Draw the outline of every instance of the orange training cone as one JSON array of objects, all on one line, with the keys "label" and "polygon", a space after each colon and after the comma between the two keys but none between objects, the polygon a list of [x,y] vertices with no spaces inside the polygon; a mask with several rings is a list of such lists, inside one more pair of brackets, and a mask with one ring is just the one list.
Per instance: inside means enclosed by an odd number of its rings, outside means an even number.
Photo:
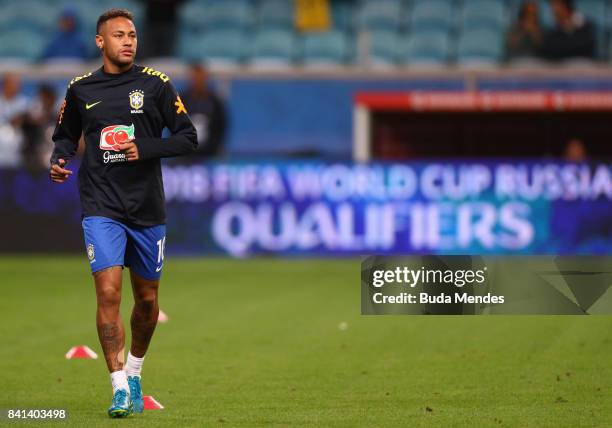
[{"label": "orange training cone", "polygon": [[162,405],[156,400],[151,396],[145,396],[143,397],[144,405],[144,409],[147,410],[159,410],[164,409],[164,406]]},{"label": "orange training cone", "polygon": [[158,323],[164,323],[168,322],[169,318],[166,313],[164,313],[160,308],[158,318]]},{"label": "orange training cone", "polygon": [[98,356],[92,349],[85,345],[80,345],[74,346],[65,354],[66,359],[97,359]]}]

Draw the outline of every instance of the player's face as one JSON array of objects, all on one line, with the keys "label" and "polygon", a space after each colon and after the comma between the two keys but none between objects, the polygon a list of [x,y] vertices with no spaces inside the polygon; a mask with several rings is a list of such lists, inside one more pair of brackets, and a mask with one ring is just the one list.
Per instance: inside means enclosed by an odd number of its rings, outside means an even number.
[{"label": "player's face", "polygon": [[96,36],[96,42],[101,48],[104,56],[113,63],[119,66],[123,66],[128,65],[134,62],[137,46],[137,37],[135,27],[132,21],[123,17],[119,17],[108,20],[104,23],[100,30],[101,34]]}]

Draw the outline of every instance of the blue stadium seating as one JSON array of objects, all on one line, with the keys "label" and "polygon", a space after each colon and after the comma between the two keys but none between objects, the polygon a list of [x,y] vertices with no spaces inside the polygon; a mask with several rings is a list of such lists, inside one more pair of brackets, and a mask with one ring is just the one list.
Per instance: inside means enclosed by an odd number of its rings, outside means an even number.
[{"label": "blue stadium seating", "polygon": [[257,15],[258,25],[262,28],[266,28],[271,29],[275,28],[286,29],[291,29],[294,25],[294,7],[293,3],[285,0],[261,0],[261,1],[257,9]]},{"label": "blue stadium seating", "polygon": [[92,35],[96,33],[96,25],[98,17],[106,10],[105,4],[101,4],[99,5],[92,2],[84,1],[86,2],[82,2],[76,3],[74,7],[76,8],[79,13],[80,18],[84,34],[88,35]]},{"label": "blue stadium seating", "polygon": [[[539,0],[539,8],[541,19],[541,24],[546,28],[550,28],[554,26],[554,18],[551,9],[549,0]],[[516,17],[513,18],[516,19]]]},{"label": "blue stadium seating", "polygon": [[278,29],[264,29],[255,34],[252,46],[251,65],[268,66],[287,66],[292,64],[295,58],[296,48],[296,37],[293,31]]},{"label": "blue stadium seating", "polygon": [[254,20],[252,3],[244,0],[204,1],[198,1],[192,0],[185,4],[181,9],[179,15],[182,23],[188,31],[201,32],[205,30],[243,30],[247,29],[252,25]]},{"label": "blue stadium seating", "polygon": [[236,29],[245,29],[253,24],[254,12],[251,3],[243,0],[225,0],[223,1],[208,1],[205,6],[206,10],[205,18],[202,23],[206,29],[217,29],[221,30]]},{"label": "blue stadium seating", "polygon": [[90,0],[84,0],[77,2],[66,0],[60,0],[60,7],[54,9],[53,18],[54,22],[56,22],[61,12],[66,6],[74,9],[78,12],[81,24],[81,29],[86,36],[90,36],[95,35],[96,24],[99,16],[108,9],[120,7],[128,9],[133,13],[136,27],[142,31],[140,27],[143,23],[144,13],[143,5],[137,1],[131,0],[119,1],[121,0],[102,0],[98,1]]},{"label": "blue stadium seating", "polygon": [[399,50],[401,41],[399,33],[394,31],[380,30],[369,33],[370,37],[370,46],[369,53],[371,64],[375,66],[385,66],[398,64]]},{"label": "blue stadium seating", "polygon": [[409,21],[410,23],[409,27],[412,32],[423,31],[447,31],[454,26],[454,13],[452,1],[447,0],[415,0],[411,13]]},{"label": "blue stadium seating", "polygon": [[606,2],[603,0],[582,0],[577,3],[577,9],[581,12],[597,26],[598,30],[604,30],[606,26]]},{"label": "blue stadium seating", "polygon": [[349,2],[345,1],[337,1],[332,3],[331,9],[333,25],[336,29],[343,31],[350,31],[354,29],[355,23],[355,9]]},{"label": "blue stadium seating", "polygon": [[450,56],[450,42],[448,33],[444,31],[425,31],[423,32],[416,32],[409,35],[404,44],[400,45],[400,50],[401,62],[406,65],[413,66],[443,66],[448,63]]},{"label": "blue stadium seating", "polygon": [[203,31],[203,23],[207,18],[207,11],[203,3],[194,1],[190,1],[181,8],[179,15],[182,25],[184,31],[190,31],[195,33]]},{"label": "blue stadium seating", "polygon": [[597,56],[600,58],[605,58],[606,54],[606,5],[604,0],[583,0],[577,3],[578,10],[585,15],[588,19],[592,21],[596,27],[597,43]]},{"label": "blue stadium seating", "polygon": [[464,3],[461,13],[462,27],[465,29],[488,28],[505,28],[507,19],[505,5],[502,0],[471,0]]},{"label": "blue stadium seating", "polygon": [[182,38],[180,44],[180,53],[183,58],[187,60],[205,60],[213,64],[224,65],[238,65],[242,63],[246,55],[247,39],[244,32],[240,30],[212,30],[199,37],[193,37],[189,39]]},{"label": "blue stadium seating", "polygon": [[[518,10],[524,0],[332,0],[331,5],[333,27],[329,32],[305,34],[297,38],[294,27],[294,0],[187,0],[179,11],[180,27],[178,54],[180,58],[192,60],[209,56],[240,65],[252,55],[254,62],[264,63],[268,60],[280,64],[349,64],[354,55],[354,45],[359,35],[366,31],[370,34],[369,52],[371,63],[378,65],[429,63],[444,64],[455,59],[461,64],[481,62],[485,64],[501,60],[504,34],[511,24],[516,21]],[[97,17],[109,7],[126,7],[135,13],[137,27],[141,28],[145,3],[140,0],[1,0],[0,31],[5,46],[0,51],[7,54],[20,42],[12,40],[35,31],[42,44],[35,49],[41,51],[45,41],[56,29],[58,15],[64,7],[71,6],[79,12],[85,37],[94,35]],[[612,0],[576,0],[577,8],[597,25],[599,58],[609,58],[612,53]],[[554,25],[549,0],[537,0],[539,4],[543,25]],[[25,58],[36,57],[28,46],[20,56]],[[478,40],[478,35],[490,37]]]},{"label": "blue stadium seating", "polygon": [[358,18],[358,24],[360,28],[398,31],[402,21],[403,9],[401,0],[368,0],[363,3],[362,7],[359,11]]},{"label": "blue stadium seating", "polygon": [[202,35],[198,34],[194,32],[183,29],[179,34],[177,42],[177,53],[180,59],[185,61],[190,62],[198,61],[202,59],[202,53],[199,44]]},{"label": "blue stadium seating", "polygon": [[313,33],[305,34],[302,39],[302,56],[303,64],[307,66],[337,66],[346,64],[350,58],[352,53],[349,45],[349,41],[347,35],[341,31],[333,30],[328,32]]},{"label": "blue stadium seating", "polygon": [[612,30],[612,0],[608,0],[608,1],[605,14],[606,14],[604,29],[609,34]]},{"label": "blue stadium seating", "polygon": [[24,0],[17,2],[11,2],[4,5],[0,14],[0,28],[5,31],[8,30],[17,30],[21,29],[42,32],[51,32],[55,30],[57,26],[55,17],[56,13],[55,9],[42,1],[36,0]]},{"label": "blue stadium seating", "polygon": [[44,42],[44,38],[39,32],[23,29],[19,29],[9,32],[4,32],[0,34],[0,57],[22,60],[30,62],[38,59],[41,53]]},{"label": "blue stadium seating", "polygon": [[501,61],[503,54],[502,45],[503,47],[503,39],[501,30],[485,29],[467,30],[462,33],[459,40],[457,51],[457,62],[461,65],[494,65]]}]

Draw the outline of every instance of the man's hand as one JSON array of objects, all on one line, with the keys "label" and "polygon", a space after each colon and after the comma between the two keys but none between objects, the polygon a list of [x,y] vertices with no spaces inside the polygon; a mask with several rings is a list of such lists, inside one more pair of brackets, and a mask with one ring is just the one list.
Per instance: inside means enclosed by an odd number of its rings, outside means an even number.
[{"label": "man's hand", "polygon": [[72,173],[72,171],[67,169],[62,168],[66,165],[66,161],[63,159],[59,159],[57,164],[52,165],[50,171],[50,178],[53,182],[58,183],[62,183],[66,181]]},{"label": "man's hand", "polygon": [[124,153],[125,153],[128,161],[135,161],[139,159],[138,147],[136,145],[133,141],[135,140],[131,140],[127,142],[119,145],[120,150]]}]

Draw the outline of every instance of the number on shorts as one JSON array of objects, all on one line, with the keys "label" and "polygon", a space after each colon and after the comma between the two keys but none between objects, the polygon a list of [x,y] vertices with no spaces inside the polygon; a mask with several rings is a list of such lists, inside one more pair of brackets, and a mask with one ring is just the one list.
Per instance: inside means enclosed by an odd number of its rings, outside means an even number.
[{"label": "number on shorts", "polygon": [[163,238],[157,241],[158,251],[157,263],[159,264],[163,262],[164,258],[165,246],[165,241],[166,237],[164,236]]}]

